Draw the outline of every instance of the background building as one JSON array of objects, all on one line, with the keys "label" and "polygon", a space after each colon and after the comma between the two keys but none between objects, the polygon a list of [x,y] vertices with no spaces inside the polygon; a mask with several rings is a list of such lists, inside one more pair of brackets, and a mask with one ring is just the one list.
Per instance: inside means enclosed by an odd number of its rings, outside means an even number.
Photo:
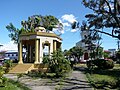
[{"label": "background building", "polygon": [[110,56],[115,56],[116,54],[116,49],[108,49],[108,50],[110,53],[111,51]]},{"label": "background building", "polygon": [[76,45],[77,47],[81,47],[84,51],[84,53],[82,57],[81,56],[81,61],[84,61],[89,59],[89,51],[87,46],[89,45],[84,43],[86,42],[82,41],[86,39],[85,38],[89,35],[89,31],[87,30],[83,30],[85,31],[81,31],[80,36],[81,34],[81,41],[77,42]]}]

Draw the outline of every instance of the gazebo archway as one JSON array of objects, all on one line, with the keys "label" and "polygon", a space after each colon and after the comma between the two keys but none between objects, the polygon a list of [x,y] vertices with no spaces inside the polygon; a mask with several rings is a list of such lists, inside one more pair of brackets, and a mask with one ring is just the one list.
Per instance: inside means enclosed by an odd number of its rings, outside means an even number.
[{"label": "gazebo archway", "polygon": [[50,45],[49,41],[45,41],[43,44],[43,56],[50,55]]}]

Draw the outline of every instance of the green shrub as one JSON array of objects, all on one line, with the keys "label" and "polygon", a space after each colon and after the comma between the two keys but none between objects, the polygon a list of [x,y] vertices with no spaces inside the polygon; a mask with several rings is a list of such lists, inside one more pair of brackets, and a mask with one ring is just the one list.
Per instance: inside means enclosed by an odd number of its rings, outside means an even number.
[{"label": "green shrub", "polygon": [[106,63],[105,68],[108,69],[112,69],[114,66],[114,61],[112,60],[106,60]]},{"label": "green shrub", "polygon": [[29,71],[27,75],[31,77],[45,77],[45,73],[42,72],[38,70],[31,70],[30,73]]},{"label": "green shrub", "polygon": [[10,68],[8,67],[12,67],[12,60],[7,60],[4,62],[4,66]]},{"label": "green shrub", "polygon": [[6,60],[4,63],[5,69],[5,73],[8,73],[13,64],[12,61],[13,60]]},{"label": "green shrub", "polygon": [[111,60],[99,59],[95,59],[97,60],[93,60],[87,61],[87,66],[90,70],[91,66],[93,69],[93,66],[97,66],[97,68],[102,69],[112,69],[114,67],[114,63],[113,60],[109,59]]},{"label": "green shrub", "polygon": [[6,79],[8,78],[4,78],[3,75],[5,73],[3,68],[4,67],[0,66],[0,86],[5,86],[8,80]]},{"label": "green shrub", "polygon": [[95,66],[93,62],[93,60],[88,61],[86,62],[88,69],[93,69],[94,65]]},{"label": "green shrub", "polygon": [[4,70],[2,66],[0,66],[0,78],[2,78],[4,73],[5,73]]},{"label": "green shrub", "polygon": [[93,62],[98,68],[103,69],[112,69],[114,67],[114,63],[113,60],[109,60],[101,59],[96,59],[98,60],[94,60]]},{"label": "green shrub", "polygon": [[4,77],[0,78],[2,79],[2,85],[5,86],[6,86],[6,84],[8,81],[8,79]]},{"label": "green shrub", "polygon": [[47,63],[51,73],[55,73],[56,75],[56,77],[65,76],[63,75],[71,70],[70,63],[67,59],[66,60],[61,50],[58,50],[54,52],[53,53],[50,59],[48,59],[48,63]]},{"label": "green shrub", "polygon": [[43,62],[42,60],[43,64],[48,64],[50,60],[49,56],[48,55],[43,57]]},{"label": "green shrub", "polygon": [[104,59],[97,59],[92,62],[99,68],[102,69],[104,69],[106,62]]}]

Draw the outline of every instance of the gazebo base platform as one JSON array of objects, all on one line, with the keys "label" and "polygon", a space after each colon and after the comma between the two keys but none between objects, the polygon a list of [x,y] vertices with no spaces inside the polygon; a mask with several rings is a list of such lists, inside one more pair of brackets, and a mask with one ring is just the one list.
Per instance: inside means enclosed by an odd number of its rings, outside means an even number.
[{"label": "gazebo base platform", "polygon": [[26,63],[24,64],[18,64],[7,73],[12,74],[17,74],[21,73],[26,74],[30,71],[33,70],[38,70],[42,72],[43,72],[47,71],[47,67],[49,66],[42,64],[34,64]]}]

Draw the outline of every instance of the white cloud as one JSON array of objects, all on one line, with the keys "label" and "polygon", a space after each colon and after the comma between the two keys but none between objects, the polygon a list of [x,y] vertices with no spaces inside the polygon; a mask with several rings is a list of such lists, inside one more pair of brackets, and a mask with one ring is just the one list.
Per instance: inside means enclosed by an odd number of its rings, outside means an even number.
[{"label": "white cloud", "polygon": [[71,25],[75,20],[77,23],[76,17],[72,14],[66,14],[62,16],[59,20],[59,22],[63,24],[63,30],[58,31],[63,34],[65,31],[77,32],[76,31],[78,30],[72,30]]},{"label": "white cloud", "polygon": [[[59,19],[59,22],[62,23],[63,27],[68,26],[69,26],[71,25],[67,22],[65,22],[61,19],[63,18]],[[64,16],[64,15],[63,14],[63,16]]]},{"label": "white cloud", "polygon": [[72,14],[66,14],[61,17],[62,19],[62,21],[66,21],[70,23],[74,23],[72,22],[77,21],[75,16]]},{"label": "white cloud", "polygon": [[61,19],[58,20],[60,21],[58,22],[63,23]]},{"label": "white cloud", "polygon": [[0,51],[6,51],[13,50],[17,51],[18,49],[17,48],[17,44],[13,44],[15,43],[12,41],[9,42],[5,44],[1,44],[4,46],[0,47]]},{"label": "white cloud", "polygon": [[53,28],[53,32],[59,35],[59,34],[63,34],[64,33],[64,29],[61,29]]},{"label": "white cloud", "polygon": [[72,29],[71,32],[75,32],[79,30],[76,29]]},{"label": "white cloud", "polygon": [[71,25],[67,22],[63,23],[65,22],[62,23],[65,28],[65,26],[69,27]]},{"label": "white cloud", "polygon": [[64,32],[64,30],[59,31],[61,32],[62,35]]}]

